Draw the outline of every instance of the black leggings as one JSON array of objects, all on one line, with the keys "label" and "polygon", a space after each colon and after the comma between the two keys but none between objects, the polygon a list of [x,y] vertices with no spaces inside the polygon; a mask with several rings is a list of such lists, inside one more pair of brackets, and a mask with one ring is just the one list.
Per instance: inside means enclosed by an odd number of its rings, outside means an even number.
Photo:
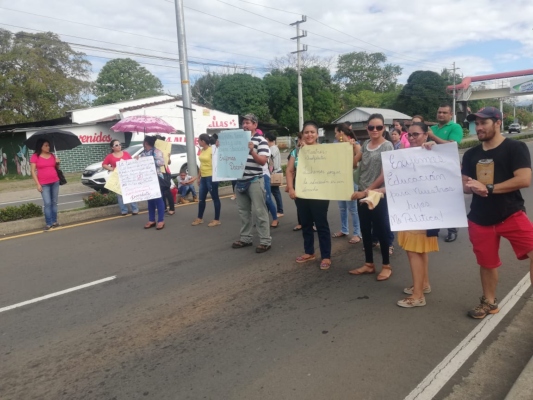
[{"label": "black leggings", "polygon": [[169,187],[167,188],[161,188],[162,194],[162,196],[164,200],[165,205],[169,208],[169,211],[175,211],[175,208],[173,196]]},{"label": "black leggings", "polygon": [[329,204],[329,200],[318,200],[295,198],[299,220],[302,226],[302,233],[304,240],[304,250],[306,254],[314,254],[314,237],[313,222],[317,229],[320,250],[322,259],[331,259],[331,236],[327,216]]},{"label": "black leggings", "polygon": [[358,211],[363,239],[363,243],[365,252],[365,263],[373,263],[373,254],[372,227],[374,227],[374,231],[378,236],[382,258],[383,265],[387,265],[390,264],[389,255],[389,238],[391,233],[387,207],[386,197],[380,200],[378,206],[373,209],[375,210],[370,210],[366,204],[358,202]]}]

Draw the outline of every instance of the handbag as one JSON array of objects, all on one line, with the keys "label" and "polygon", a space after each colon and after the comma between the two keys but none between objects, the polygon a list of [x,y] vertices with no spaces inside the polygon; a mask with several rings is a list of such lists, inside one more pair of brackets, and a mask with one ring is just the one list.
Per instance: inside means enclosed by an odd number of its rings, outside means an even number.
[{"label": "handbag", "polygon": [[272,173],[271,176],[271,186],[281,186],[283,182],[283,172],[279,173]]},{"label": "handbag", "polygon": [[67,181],[62,171],[63,170],[57,169],[56,170],[59,180],[59,184],[62,185],[68,184],[67,183]]},{"label": "handbag", "polygon": [[353,182],[357,185],[359,186],[360,182],[360,162],[359,165],[353,171]]}]

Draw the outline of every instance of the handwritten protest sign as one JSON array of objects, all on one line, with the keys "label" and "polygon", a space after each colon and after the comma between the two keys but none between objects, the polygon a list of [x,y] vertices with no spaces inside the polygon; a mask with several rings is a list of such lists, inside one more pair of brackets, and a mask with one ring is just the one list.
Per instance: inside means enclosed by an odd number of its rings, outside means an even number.
[{"label": "handwritten protest sign", "polygon": [[421,230],[456,227],[466,227],[467,223],[457,143],[435,145],[429,150],[419,147],[381,153],[382,158],[391,231]]},{"label": "handwritten protest sign", "polygon": [[214,149],[213,156],[213,181],[221,181],[241,179],[243,175],[246,162],[249,153],[248,144],[250,141],[250,132],[242,130],[228,130],[220,133],[218,138],[219,144],[218,148]]},{"label": "handwritten protest sign", "polygon": [[296,196],[300,198],[311,199],[334,200],[349,200],[354,191],[353,178],[353,149],[350,144],[328,144],[305,146],[300,149],[298,155],[298,163],[296,177]]},{"label": "handwritten protest sign", "polygon": [[[157,139],[155,143],[155,148],[156,148],[162,151],[165,164],[165,166],[168,166],[172,149],[172,145],[171,142],[167,142],[159,139]],[[162,171],[164,172],[163,168]]]},{"label": "handwritten protest sign", "polygon": [[105,188],[116,193],[120,195],[122,194],[120,187],[120,182],[118,174],[118,169],[116,169],[110,173],[107,178],[106,183],[103,188]]},{"label": "handwritten protest sign", "polygon": [[124,204],[133,202],[137,202],[161,197],[161,193],[153,156],[142,157],[137,160],[122,160],[117,163],[117,167]]}]

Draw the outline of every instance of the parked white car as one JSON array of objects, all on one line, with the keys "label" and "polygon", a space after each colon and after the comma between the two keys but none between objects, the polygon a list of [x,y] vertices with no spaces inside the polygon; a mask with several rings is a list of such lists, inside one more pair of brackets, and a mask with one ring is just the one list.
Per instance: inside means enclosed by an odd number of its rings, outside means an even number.
[{"label": "parked white car", "polygon": [[[102,163],[100,162],[87,166],[83,172],[81,178],[81,183],[95,190],[102,190],[106,184],[107,178],[110,172],[102,167]],[[171,162],[169,166],[172,177],[176,177],[182,171],[188,171],[187,162],[186,146],[183,144],[172,143],[172,149],[170,158]],[[133,157],[137,156],[142,152],[143,148],[142,144],[136,144],[123,150],[126,151]],[[199,166],[198,156],[196,156],[196,162]]]}]

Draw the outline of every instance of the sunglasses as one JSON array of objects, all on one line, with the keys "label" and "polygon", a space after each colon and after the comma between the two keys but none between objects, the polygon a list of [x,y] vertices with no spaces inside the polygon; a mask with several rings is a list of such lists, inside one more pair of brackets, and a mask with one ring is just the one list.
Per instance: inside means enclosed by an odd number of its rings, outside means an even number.
[{"label": "sunglasses", "polygon": [[384,129],[384,126],[382,125],[375,126],[371,125],[368,125],[367,128],[368,131],[380,131]]},{"label": "sunglasses", "polygon": [[408,137],[412,137],[416,139],[419,136],[423,134],[421,133],[408,133],[407,135]]},{"label": "sunglasses", "polygon": [[114,144],[113,147],[119,147],[122,145],[120,144]]}]

